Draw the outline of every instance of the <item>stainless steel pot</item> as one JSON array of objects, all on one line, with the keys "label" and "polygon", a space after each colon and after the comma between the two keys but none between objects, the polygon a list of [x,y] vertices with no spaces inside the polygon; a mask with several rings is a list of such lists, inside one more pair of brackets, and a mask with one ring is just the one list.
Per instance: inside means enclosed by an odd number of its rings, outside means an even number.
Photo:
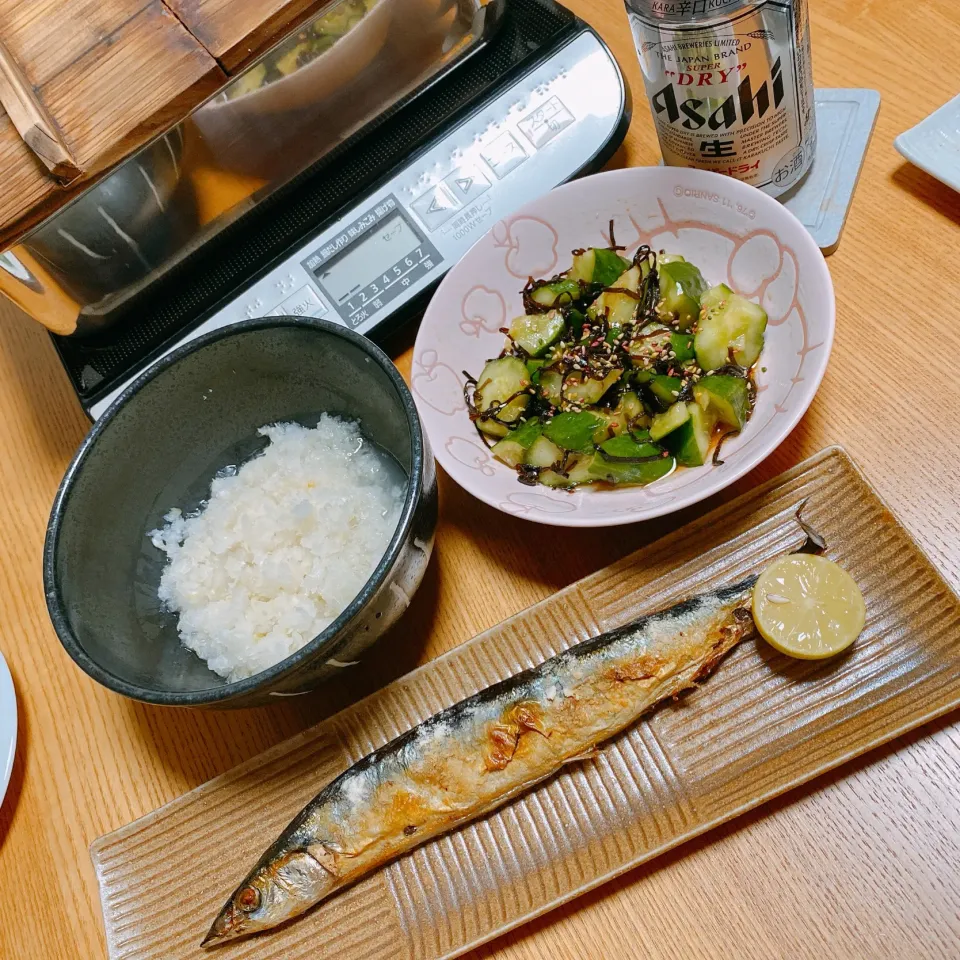
[{"label": "stainless steel pot", "polygon": [[[200,246],[398,102],[476,49],[494,28],[507,0],[337,0],[270,50],[163,137],[144,148],[0,255],[0,290],[42,324],[62,335],[87,335],[118,321],[135,305],[135,297]],[[364,15],[341,17],[359,6]]]},{"label": "stainless steel pot", "polygon": [[21,246],[45,267],[62,291],[81,305],[75,333],[84,334],[99,330],[118,307],[164,266],[193,234],[197,226],[196,206],[190,185],[181,183],[184,148],[184,131],[177,127],[111,173],[30,234]]}]

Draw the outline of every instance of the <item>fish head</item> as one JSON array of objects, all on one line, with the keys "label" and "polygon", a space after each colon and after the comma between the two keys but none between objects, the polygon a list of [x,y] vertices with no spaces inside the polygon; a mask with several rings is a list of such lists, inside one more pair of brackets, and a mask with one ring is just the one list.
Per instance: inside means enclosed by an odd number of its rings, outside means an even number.
[{"label": "fish head", "polygon": [[273,857],[258,865],[231,896],[220,912],[201,945],[211,946],[273,928],[300,914],[332,891],[336,885],[336,875],[307,849],[303,848],[288,851]]}]

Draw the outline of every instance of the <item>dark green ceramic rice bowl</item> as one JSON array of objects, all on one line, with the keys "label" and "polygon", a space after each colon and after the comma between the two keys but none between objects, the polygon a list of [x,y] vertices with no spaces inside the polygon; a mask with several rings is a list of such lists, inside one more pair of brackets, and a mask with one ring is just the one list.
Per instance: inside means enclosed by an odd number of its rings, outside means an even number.
[{"label": "dark green ceramic rice bowl", "polygon": [[[240,707],[267,703],[309,691],[359,658],[402,613],[422,579],[430,556],[437,515],[435,465],[408,389],[390,359],[369,340],[330,322],[309,319],[271,318],[232,325],[180,346],[128,387],[93,427],[69,467],[53,505],[44,551],[44,580],[49,613],[64,648],[83,670],[106,687],[133,699],[163,705]],[[156,590],[167,558],[147,537],[173,505],[190,510],[203,500],[218,469],[247,460],[267,444],[256,432],[263,424],[295,420],[312,426],[323,411],[360,421],[365,434],[395,458],[407,474],[407,489],[398,527],[380,563],[358,596],[330,626],[289,658],[251,678],[228,683],[179,642],[175,615],[162,609]]]}]

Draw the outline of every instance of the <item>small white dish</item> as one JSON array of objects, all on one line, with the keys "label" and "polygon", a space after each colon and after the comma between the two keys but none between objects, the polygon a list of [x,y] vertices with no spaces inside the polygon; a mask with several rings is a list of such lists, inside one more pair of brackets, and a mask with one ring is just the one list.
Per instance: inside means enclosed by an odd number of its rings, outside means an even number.
[{"label": "small white dish", "polygon": [[960,193],[960,95],[958,95],[919,123],[896,138],[893,145],[904,158]]},{"label": "small white dish", "polygon": [[0,803],[2,803],[11,777],[17,740],[17,706],[15,692],[11,675],[2,654],[0,654]]},{"label": "small white dish", "polygon": [[[611,526],[657,517],[687,507],[727,487],[765,459],[790,433],[811,403],[825,371],[834,337],[835,303],[831,277],[819,248],[798,219],[777,201],[750,186],[718,174],[682,168],[652,167],[612,171],[569,183],[537,199],[491,229],[446,276],[425,313],[414,348],[411,388],[436,458],[450,476],[478,499],[504,512],[548,524],[573,527]],[[711,284],[725,282],[739,292],[762,303],[769,316],[766,345],[757,373],[759,395],[753,416],[741,435],[724,442],[722,464],[682,469],[646,487],[603,488],[579,487],[572,492],[520,485],[516,472],[494,459],[468,417],[463,394],[464,370],[477,374],[504,346],[501,328],[523,312],[521,291],[528,276],[548,277],[569,267],[574,248],[608,245],[611,218],[617,242],[626,246],[629,257],[641,243],[687,256]]]}]

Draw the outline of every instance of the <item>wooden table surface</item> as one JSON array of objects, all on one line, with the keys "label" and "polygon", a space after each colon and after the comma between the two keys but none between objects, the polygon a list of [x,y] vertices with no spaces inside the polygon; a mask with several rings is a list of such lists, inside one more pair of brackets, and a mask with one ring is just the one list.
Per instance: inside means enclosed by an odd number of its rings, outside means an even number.
[{"label": "wooden table surface", "polygon": [[[105,955],[97,889],[88,854],[89,842],[315,722],[364,693],[710,508],[710,502],[679,516],[614,530],[562,532],[498,514],[470,499],[442,475],[438,550],[413,605],[369,670],[289,705],[248,712],[187,712],[138,705],[100,688],[70,663],[48,621],[42,591],[41,548],[48,511],[61,475],[88,426],[42,328],[3,304],[0,326],[0,646],[11,668],[20,701],[20,737],[11,786],[0,812],[0,957],[12,960],[95,960]],[[579,958],[896,958],[957,957],[960,943],[960,732],[955,715],[867,757],[518,930],[471,955],[516,960]],[[960,49],[960,21],[955,0],[811,0],[815,78],[818,85],[877,88],[884,100],[845,234],[829,264],[836,286],[839,328],[829,370],[812,408],[782,448],[724,496],[739,494],[830,444],[842,443],[955,588],[960,587],[960,396],[955,362],[960,353],[960,197],[900,159],[891,141],[960,90],[960,60],[942,53]],[[653,165],[658,153],[621,0],[568,0],[599,30],[617,54],[635,94],[635,120],[614,165]],[[408,374],[408,348],[397,359]],[[899,361],[907,345],[913,362]]]}]

